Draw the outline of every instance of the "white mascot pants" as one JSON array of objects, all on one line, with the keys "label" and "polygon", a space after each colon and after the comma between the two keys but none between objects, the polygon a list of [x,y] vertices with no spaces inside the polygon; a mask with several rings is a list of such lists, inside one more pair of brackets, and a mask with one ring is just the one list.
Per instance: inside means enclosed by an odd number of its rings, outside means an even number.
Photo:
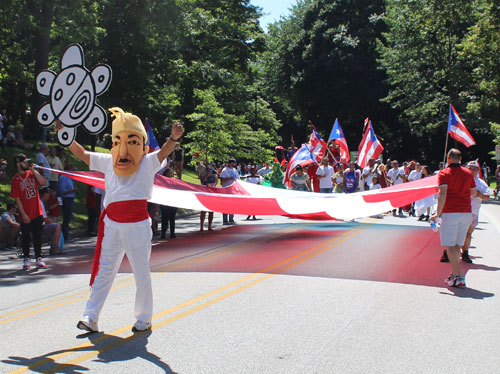
[{"label": "white mascot pants", "polygon": [[101,253],[99,270],[94,282],[89,300],[87,302],[84,315],[93,320],[98,321],[101,310],[123,259],[124,254],[126,254],[135,277],[136,289],[134,314],[137,320],[145,322],[151,322],[153,308],[151,278],[149,263],[151,252],[151,241],[152,237],[151,222],[149,218],[143,221],[130,223],[120,223],[112,221],[109,217],[105,217],[105,227]]}]

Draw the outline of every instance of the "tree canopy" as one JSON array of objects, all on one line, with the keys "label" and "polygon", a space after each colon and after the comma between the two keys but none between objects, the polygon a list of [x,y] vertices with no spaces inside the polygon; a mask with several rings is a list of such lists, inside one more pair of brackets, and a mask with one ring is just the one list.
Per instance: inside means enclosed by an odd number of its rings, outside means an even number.
[{"label": "tree canopy", "polygon": [[297,0],[289,15],[270,25],[267,35],[258,24],[263,11],[248,0],[172,0],[150,1],[36,0],[24,1],[4,0],[0,13],[3,21],[0,30],[0,106],[7,108],[17,122],[24,122],[34,135],[40,131],[33,115],[43,99],[34,91],[34,78],[41,69],[48,68],[58,71],[60,56],[68,44],[77,42],[83,46],[88,67],[103,62],[113,67],[113,79],[109,91],[98,98],[103,107],[119,106],[144,118],[148,117],[160,142],[167,136],[172,120],[182,120],[187,130],[186,147],[189,156],[221,161],[230,156],[257,162],[268,160],[276,144],[288,146],[291,136],[299,143],[306,141],[310,133],[309,121],[313,122],[324,137],[328,136],[335,118],[339,119],[351,149],[355,150],[361,139],[364,119],[369,116],[390,157],[417,158],[427,162],[440,160],[444,146],[449,103],[454,105],[479,145],[468,149],[466,156],[486,159],[499,128],[500,41],[500,6],[493,0]]}]

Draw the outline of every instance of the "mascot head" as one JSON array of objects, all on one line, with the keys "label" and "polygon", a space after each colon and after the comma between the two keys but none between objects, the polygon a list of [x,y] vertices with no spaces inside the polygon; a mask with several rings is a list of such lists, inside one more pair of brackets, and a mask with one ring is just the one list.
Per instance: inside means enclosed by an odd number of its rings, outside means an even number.
[{"label": "mascot head", "polygon": [[112,124],[112,146],[111,151],[113,162],[114,171],[117,176],[132,176],[138,169],[142,160],[143,156],[149,152],[149,146],[146,145],[147,139],[147,134],[141,120],[136,116],[130,113],[126,113],[120,108],[115,107],[109,109],[115,118]]}]

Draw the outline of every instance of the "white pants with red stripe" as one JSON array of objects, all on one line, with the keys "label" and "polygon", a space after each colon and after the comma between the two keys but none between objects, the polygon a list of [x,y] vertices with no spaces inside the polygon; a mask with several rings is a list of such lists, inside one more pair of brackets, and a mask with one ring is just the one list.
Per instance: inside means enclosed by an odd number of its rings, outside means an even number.
[{"label": "white pants with red stripe", "polygon": [[124,256],[126,254],[134,274],[136,285],[135,306],[134,313],[137,320],[148,322],[152,321],[152,312],[153,308],[151,278],[149,263],[151,248],[152,231],[150,219],[138,222],[128,223],[118,223],[106,217],[99,270],[94,282],[89,300],[87,302],[84,315],[97,322],[98,318]]}]

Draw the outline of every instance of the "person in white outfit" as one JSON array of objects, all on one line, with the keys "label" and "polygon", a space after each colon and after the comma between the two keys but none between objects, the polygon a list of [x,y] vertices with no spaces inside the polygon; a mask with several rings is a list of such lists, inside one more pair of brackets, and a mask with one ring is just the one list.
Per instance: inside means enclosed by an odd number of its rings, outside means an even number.
[{"label": "person in white outfit", "polygon": [[[91,332],[98,332],[98,320],[102,308],[125,253],[130,262],[136,281],[135,314],[136,320],[132,331],[143,331],[151,328],[152,312],[153,308],[151,278],[149,264],[151,249],[151,222],[147,210],[147,200],[151,199],[155,174],[161,167],[161,163],[173,150],[176,143],[183,133],[182,125],[177,121],[173,124],[170,136],[159,151],[148,153],[150,148],[146,145],[147,135],[141,120],[136,116],[125,112],[119,108],[111,108],[110,110],[115,118],[112,125],[112,143],[111,154],[88,152],[75,141],[69,146],[70,151],[77,157],[88,165],[90,169],[103,172],[105,176],[106,193],[104,199],[104,210],[99,223],[98,238],[91,279],[92,292],[87,302],[83,318],[78,322],[77,328]],[[63,125],[58,123],[56,129],[61,130]]]}]

